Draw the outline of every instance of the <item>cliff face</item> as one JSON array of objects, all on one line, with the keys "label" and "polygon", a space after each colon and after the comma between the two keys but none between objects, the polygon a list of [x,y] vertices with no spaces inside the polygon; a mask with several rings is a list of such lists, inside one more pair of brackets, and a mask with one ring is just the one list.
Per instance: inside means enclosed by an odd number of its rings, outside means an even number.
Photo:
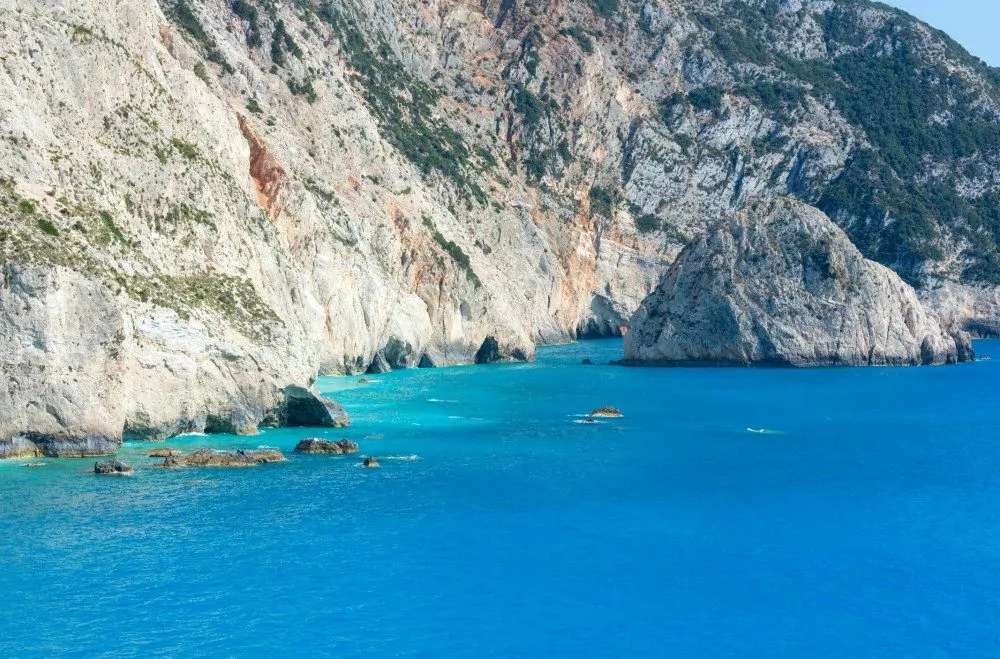
[{"label": "cliff face", "polygon": [[[0,246],[9,274],[4,282],[3,368],[14,409],[1,411],[3,435],[39,430],[51,439],[81,422],[99,436],[157,437],[183,428],[253,429],[292,386],[307,387],[315,375],[532,357],[535,345],[582,335],[617,335],[688,239],[759,198],[791,193],[827,211],[869,256],[898,269],[957,320],[996,314],[995,223],[997,95],[994,73],[939,34],[896,11],[864,2],[699,1],[353,0],[123,0],[112,6],[82,0],[0,1]],[[27,369],[85,359],[90,387],[64,380],[43,383]],[[45,335],[44,348],[26,348],[25,333]],[[73,288],[74,313],[67,316],[64,291]],[[52,415],[45,405],[61,397],[69,402]],[[907,100],[896,108],[876,105],[891,97]]]},{"label": "cliff face", "polygon": [[624,348],[627,363],[814,366],[827,365],[933,365],[970,361],[974,357],[968,335],[954,328],[944,329],[938,316],[925,310],[912,288],[886,267],[865,259],[845,234],[821,212],[791,197],[759,202],[691,242],[674,263],[655,292],[645,300],[633,319]]}]

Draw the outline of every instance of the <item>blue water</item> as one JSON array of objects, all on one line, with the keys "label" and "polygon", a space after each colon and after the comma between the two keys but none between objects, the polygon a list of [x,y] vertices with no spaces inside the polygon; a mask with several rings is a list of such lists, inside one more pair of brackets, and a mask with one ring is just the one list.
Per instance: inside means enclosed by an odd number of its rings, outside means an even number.
[{"label": "blue water", "polygon": [[[356,423],[343,431],[280,430],[249,438],[192,436],[169,441],[168,446],[277,446],[289,452],[289,462],[244,470],[153,471],[145,444],[127,444],[121,454],[139,469],[133,479],[92,476],[93,461],[47,460],[46,468],[24,469],[22,460],[0,464],[0,656],[90,655],[583,656],[1000,656],[1000,341],[977,345],[998,359],[952,368],[807,370],[643,369],[579,365],[583,356],[602,362],[621,355],[619,340],[543,349],[536,364],[425,370],[384,375],[364,386],[356,378],[324,379],[319,384],[347,406]],[[360,457],[296,456],[290,450],[301,437],[350,437],[383,462],[380,470],[359,469]],[[597,425],[579,424],[577,416],[601,405],[619,405],[627,417]]]}]

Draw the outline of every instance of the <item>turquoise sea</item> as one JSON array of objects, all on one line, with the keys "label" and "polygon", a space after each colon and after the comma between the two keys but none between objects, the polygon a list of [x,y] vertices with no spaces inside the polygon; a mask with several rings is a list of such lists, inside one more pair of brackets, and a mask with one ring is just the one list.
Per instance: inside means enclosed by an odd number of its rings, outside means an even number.
[{"label": "turquoise sea", "polygon": [[[580,365],[583,356],[604,363],[621,355],[621,341],[600,341],[542,349],[537,363],[411,371],[383,375],[362,386],[356,378],[326,378],[319,384],[352,412],[355,425],[343,431],[279,430],[249,438],[190,436],[169,441],[168,447],[275,446],[287,451],[289,462],[243,470],[154,471],[146,444],[127,444],[121,455],[139,469],[133,478],[95,477],[92,460],[47,460],[44,468],[25,468],[22,461],[0,463],[0,656],[234,656],[597,657],[1000,656],[1000,342],[979,342],[976,349],[996,359],[952,368],[806,370],[648,369]],[[305,436],[347,437],[383,461],[381,470],[361,469],[359,456],[297,456],[290,449]],[[619,406],[626,418],[595,424],[578,423],[580,416],[601,405]]]}]

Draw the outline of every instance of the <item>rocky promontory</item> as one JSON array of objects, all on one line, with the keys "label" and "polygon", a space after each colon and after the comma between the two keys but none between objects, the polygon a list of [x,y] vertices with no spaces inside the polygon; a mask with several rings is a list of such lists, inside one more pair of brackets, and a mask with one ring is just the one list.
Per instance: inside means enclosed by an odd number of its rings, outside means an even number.
[{"label": "rocky promontory", "polygon": [[914,290],[890,269],[864,258],[845,233],[821,212],[792,197],[761,201],[710,229],[687,246],[634,316],[625,343],[625,364],[680,364],[808,366],[837,365],[926,365],[954,363],[974,359],[969,336],[955,327],[944,327],[938,317],[923,307]]}]

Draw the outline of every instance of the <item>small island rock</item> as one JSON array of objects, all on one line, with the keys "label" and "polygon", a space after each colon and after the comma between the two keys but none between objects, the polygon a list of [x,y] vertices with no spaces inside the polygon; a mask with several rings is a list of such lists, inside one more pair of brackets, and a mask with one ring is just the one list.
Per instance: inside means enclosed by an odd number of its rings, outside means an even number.
[{"label": "small island rock", "polygon": [[110,460],[104,461],[96,462],[94,468],[95,474],[106,475],[112,475],[131,476],[134,472],[131,466],[118,460]]},{"label": "small island rock", "polygon": [[328,440],[316,438],[308,438],[299,442],[294,449],[296,453],[311,454],[323,454],[338,455],[349,454],[358,452],[359,447],[356,442],[349,440]]},{"label": "small island rock", "polygon": [[363,465],[366,468],[376,468],[380,467],[380,465],[377,458],[372,456],[364,458]]},{"label": "small island rock", "polygon": [[624,416],[619,408],[607,406],[603,406],[596,409],[590,413],[589,417],[612,418],[620,418]]},{"label": "small island rock", "polygon": [[156,458],[164,458],[172,456],[179,456],[183,452],[177,449],[160,448],[149,451],[148,456]]},{"label": "small island rock", "polygon": [[190,467],[250,467],[266,463],[284,462],[286,458],[280,451],[273,449],[223,451],[210,449],[201,449],[186,455],[173,455],[166,457],[161,466],[167,468]]}]

